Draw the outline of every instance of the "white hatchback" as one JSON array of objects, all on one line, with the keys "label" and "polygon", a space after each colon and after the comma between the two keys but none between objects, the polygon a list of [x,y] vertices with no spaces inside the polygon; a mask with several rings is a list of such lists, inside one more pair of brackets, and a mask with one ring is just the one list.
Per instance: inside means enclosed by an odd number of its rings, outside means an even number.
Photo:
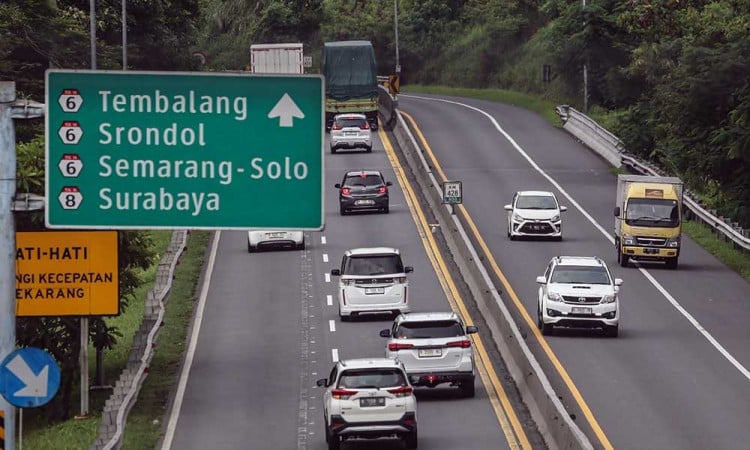
[{"label": "white hatchback", "polygon": [[372,144],[371,127],[365,115],[361,114],[340,114],[335,116],[332,125],[330,132],[330,149],[331,153],[336,153],[338,149],[364,148],[368,152],[372,152]]},{"label": "white hatchback", "polygon": [[291,248],[305,250],[305,241],[303,231],[267,230],[263,231],[248,231],[248,235],[247,248],[249,253],[256,252],[264,248],[270,248],[274,247],[281,248]]},{"label": "white hatchback", "polygon": [[562,240],[562,220],[561,213],[567,210],[567,206],[560,206],[554,194],[546,191],[519,191],[514,194],[513,203],[503,206],[507,212],[507,235],[512,240],[524,236],[551,237],[557,240]]},{"label": "white hatchback", "polygon": [[539,287],[538,291],[537,324],[543,334],[550,334],[554,326],[597,328],[602,328],[607,336],[614,337],[618,335],[620,314],[619,293],[622,279],[613,278],[606,263],[598,257],[558,256],[550,261],[543,275],[536,278]]},{"label": "white hatchback", "polygon": [[416,400],[410,383],[402,364],[396,360],[383,358],[339,360],[334,366],[328,378],[317,379],[317,386],[327,388],[323,397],[323,406],[325,437],[329,450],[339,450],[342,441],[353,439],[372,439],[388,437],[404,439],[407,449],[416,449],[418,445]]},{"label": "white hatchback", "polygon": [[388,312],[396,314],[409,311],[408,294],[408,280],[405,274],[413,272],[413,267],[403,265],[399,249],[385,247],[359,248],[346,251],[342,259],[340,268],[331,270],[331,275],[339,277],[338,299],[339,307],[339,315],[342,321],[348,320],[351,316],[369,313],[381,313]]}]

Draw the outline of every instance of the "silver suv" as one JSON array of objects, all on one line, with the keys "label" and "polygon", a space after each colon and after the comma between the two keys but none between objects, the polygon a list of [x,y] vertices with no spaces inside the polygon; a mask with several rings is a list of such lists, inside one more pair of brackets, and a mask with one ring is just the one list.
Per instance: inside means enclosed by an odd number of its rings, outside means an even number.
[{"label": "silver suv", "polygon": [[340,114],[335,116],[330,132],[330,150],[333,155],[339,149],[344,148],[348,149],[353,148],[363,148],[368,152],[372,152],[372,143],[371,128],[365,115],[361,114]]},{"label": "silver suv", "polygon": [[392,327],[381,331],[379,336],[389,338],[386,347],[386,357],[396,359],[402,362],[414,386],[425,386],[433,388],[440,384],[448,383],[452,386],[458,386],[465,397],[473,397],[475,393],[474,383],[475,379],[473,348],[469,335],[477,332],[476,326],[465,326],[459,317],[454,312],[403,313],[394,320]]},{"label": "silver suv", "polygon": [[416,449],[418,445],[417,426],[416,400],[402,363],[392,359],[378,358],[352,359],[337,362],[330,373],[329,377],[317,380],[317,386],[327,388],[323,398],[325,437],[329,450],[339,450],[342,440],[393,437],[404,439],[407,449]]},{"label": "silver suv", "polygon": [[622,280],[618,278],[613,278],[606,263],[598,257],[558,256],[550,261],[543,275],[536,278],[539,288],[538,293],[537,324],[543,335],[550,334],[554,326],[602,328],[607,336],[615,337],[618,335],[620,312],[619,301],[619,293]]}]

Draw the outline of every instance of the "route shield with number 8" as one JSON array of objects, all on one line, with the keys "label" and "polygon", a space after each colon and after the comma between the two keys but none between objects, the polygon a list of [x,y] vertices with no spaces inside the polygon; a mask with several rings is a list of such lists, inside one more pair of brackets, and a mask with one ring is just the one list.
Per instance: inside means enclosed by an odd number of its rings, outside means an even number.
[{"label": "route shield with number 8", "polygon": [[73,145],[78,144],[83,134],[83,130],[81,128],[79,123],[75,121],[67,121],[63,123],[58,132],[58,134],[64,144],[69,145]]},{"label": "route shield with number 8", "polygon": [[78,154],[64,154],[58,164],[58,167],[61,173],[65,177],[71,177],[73,178],[78,177],[83,167],[83,164]]},{"label": "route shield with number 8", "polygon": [[75,210],[79,208],[83,200],[83,196],[80,191],[78,187],[72,186],[74,187],[64,187],[59,194],[58,199],[63,209],[68,210]]},{"label": "route shield with number 8", "polygon": [[64,89],[58,100],[59,106],[60,104],[62,110],[67,113],[73,113],[78,112],[83,103],[83,99],[78,89]]}]

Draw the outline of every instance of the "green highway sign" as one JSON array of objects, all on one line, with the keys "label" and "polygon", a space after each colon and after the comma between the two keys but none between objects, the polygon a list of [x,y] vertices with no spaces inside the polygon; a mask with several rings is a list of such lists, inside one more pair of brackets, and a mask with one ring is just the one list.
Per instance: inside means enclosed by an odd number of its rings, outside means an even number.
[{"label": "green highway sign", "polygon": [[324,224],[323,185],[324,103],[324,79],[318,75],[210,73],[62,70],[46,71],[46,223],[48,228],[125,229],[179,228],[208,229],[289,229],[320,230]]}]

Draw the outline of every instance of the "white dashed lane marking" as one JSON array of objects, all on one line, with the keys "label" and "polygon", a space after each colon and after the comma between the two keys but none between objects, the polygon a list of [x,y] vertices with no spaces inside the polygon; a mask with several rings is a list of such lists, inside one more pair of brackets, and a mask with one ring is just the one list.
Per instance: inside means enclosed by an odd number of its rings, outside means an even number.
[{"label": "white dashed lane marking", "polygon": [[323,262],[327,262],[326,263],[329,261],[328,255],[329,254],[325,253],[321,256],[323,256]]},{"label": "white dashed lane marking", "polygon": [[321,244],[326,244],[327,242],[326,238],[325,236],[321,236]]},{"label": "white dashed lane marking", "polygon": [[325,273],[325,281],[326,283],[330,283],[331,279],[331,277],[329,273]]},{"label": "white dashed lane marking", "polygon": [[329,320],[329,328],[330,332],[334,332],[336,331],[335,322],[334,320]]},{"label": "white dashed lane marking", "polygon": [[327,304],[328,306],[332,306],[333,302],[333,296],[331,295],[327,295],[326,298]]},{"label": "white dashed lane marking", "polygon": [[339,360],[339,358],[338,349],[335,348],[331,350],[333,363],[334,362],[338,362]]}]

